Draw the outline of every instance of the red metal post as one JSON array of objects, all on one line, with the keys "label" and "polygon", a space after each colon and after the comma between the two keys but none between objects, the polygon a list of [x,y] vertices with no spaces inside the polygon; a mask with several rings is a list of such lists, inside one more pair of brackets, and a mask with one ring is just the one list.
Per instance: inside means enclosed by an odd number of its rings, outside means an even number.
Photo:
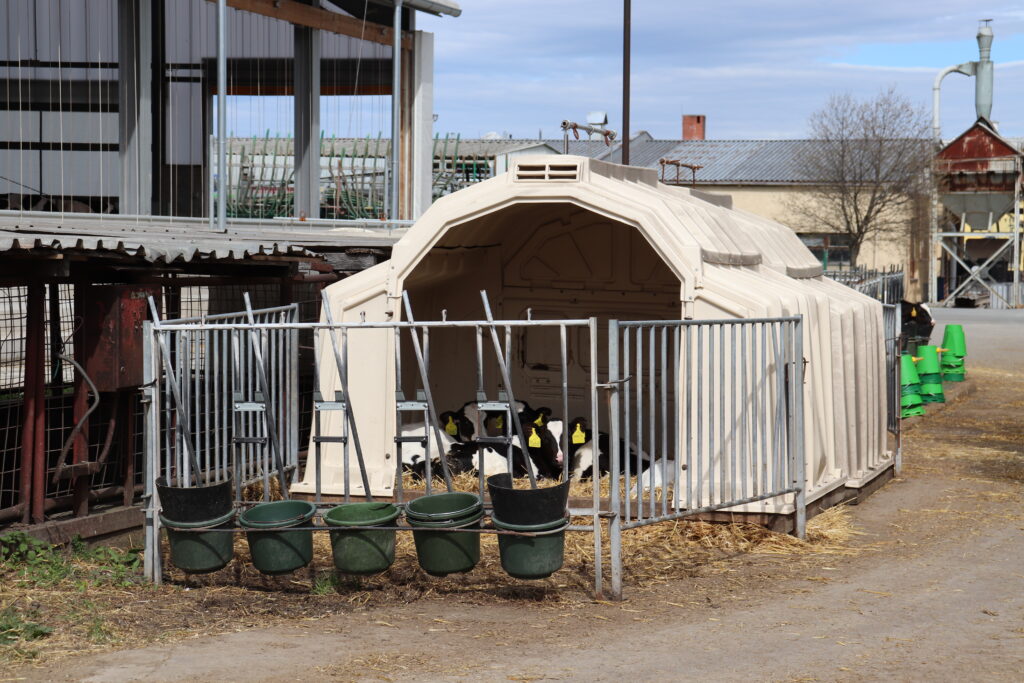
[{"label": "red metal post", "polygon": [[25,417],[22,460],[31,477],[31,485],[26,493],[29,503],[27,507],[29,521],[37,524],[44,520],[45,479],[46,472],[45,449],[45,287],[42,282],[32,282],[28,284],[25,351],[25,396],[24,413]]},{"label": "red metal post", "polygon": [[123,437],[121,441],[120,452],[123,464],[124,480],[123,505],[127,507],[132,505],[134,498],[135,460],[135,433],[134,410],[138,395],[134,389],[123,390],[125,395],[118,403],[118,409],[121,414],[119,418],[123,427]]}]

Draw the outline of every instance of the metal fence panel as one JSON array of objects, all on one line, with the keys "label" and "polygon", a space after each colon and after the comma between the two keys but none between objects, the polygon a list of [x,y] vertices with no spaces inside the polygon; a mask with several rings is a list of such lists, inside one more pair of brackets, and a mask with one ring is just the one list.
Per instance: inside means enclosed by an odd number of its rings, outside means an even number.
[{"label": "metal fence panel", "polygon": [[801,317],[759,320],[610,322],[609,331],[610,434],[609,438],[611,485],[610,502],[613,594],[621,592],[621,531],[792,494],[798,534],[804,530],[803,372]]},{"label": "metal fence panel", "polygon": [[[550,373],[552,392],[546,395],[563,415],[560,447],[565,455],[559,477],[570,477],[569,409],[589,415],[594,486],[591,506],[575,501],[570,514],[591,518],[589,524],[574,524],[569,530],[594,533],[596,591],[600,593],[604,579],[602,519],[609,519],[611,595],[621,595],[621,533],[627,529],[779,497],[794,505],[797,534],[804,530],[803,374],[802,317],[743,320],[609,322],[607,340],[599,339],[596,319],[558,320],[300,323],[294,306],[147,324],[146,393],[147,576],[159,581],[160,556],[155,481],[161,475],[180,485],[221,481],[237,471],[236,503],[241,505],[241,485],[262,480],[267,498],[274,474],[296,475],[298,470],[297,349],[298,334],[311,331],[315,346],[333,351],[313,358],[334,358],[337,391],[317,386],[314,435],[320,437],[320,410],[342,411],[344,425],[340,434],[323,435],[340,447],[345,475],[361,466],[348,460],[361,457],[355,414],[373,407],[351,405],[347,384],[349,336],[384,329],[395,342],[395,502],[406,502],[402,486],[402,416],[423,417],[424,434],[443,430],[430,389],[448,371],[444,355],[454,353],[450,335],[464,336],[459,349],[476,349],[477,400],[511,412],[523,376],[509,374],[512,363],[528,364],[527,332],[543,338],[547,362],[534,365]],[[316,501],[320,502],[321,443],[314,438],[309,466],[316,466]],[[600,341],[607,341],[607,376],[602,383],[599,354]],[[599,471],[605,463],[612,476],[608,494],[602,494]],[[423,442],[429,490],[433,439]],[[601,424],[608,419],[608,453],[601,454]],[[478,443],[498,443],[499,438],[483,438],[482,424],[475,425]],[[316,377],[330,379],[332,370],[316,368]],[[520,422],[509,413],[519,439],[523,440]],[[479,489],[483,493],[486,471],[480,466]],[[471,367],[463,354],[458,367]]]},{"label": "metal fence panel", "polygon": [[[152,329],[155,351],[155,381],[166,411],[160,415],[159,443],[163,456],[158,475],[186,487],[194,481],[210,484],[226,480],[234,470],[238,488],[262,480],[266,499],[270,494],[270,476],[278,475],[295,476],[298,466],[298,351],[295,330],[287,326],[298,321],[298,305],[293,305],[249,311],[156,322]],[[282,467],[272,462],[275,452],[281,456]],[[280,431],[268,429],[268,425],[281,425]]]}]

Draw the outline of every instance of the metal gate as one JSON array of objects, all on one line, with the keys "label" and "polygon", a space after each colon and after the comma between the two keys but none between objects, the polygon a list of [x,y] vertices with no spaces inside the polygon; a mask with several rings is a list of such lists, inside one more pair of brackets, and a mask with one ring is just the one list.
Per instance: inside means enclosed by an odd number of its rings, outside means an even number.
[{"label": "metal gate", "polygon": [[900,407],[900,350],[902,346],[900,313],[902,307],[898,304],[883,304],[883,322],[886,356],[886,400],[887,430],[894,438],[894,465],[895,473],[899,475],[902,464],[902,447]]},{"label": "metal gate", "polygon": [[298,471],[298,304],[253,310],[245,294],[246,312],[161,321],[151,299],[153,321],[144,324],[144,436],[146,540],[145,560],[147,576],[159,581],[159,524],[155,491],[158,478],[178,486],[208,485],[224,481],[235,471],[235,498],[240,501],[242,488],[262,480],[264,498],[270,500],[272,476],[285,492]]},{"label": "metal gate", "polygon": [[796,535],[804,537],[806,521],[804,493],[802,317],[739,320],[610,322],[609,329],[609,381],[604,385],[610,393],[610,471],[622,473],[610,495],[611,593],[622,594],[621,531],[785,496],[793,508]]}]

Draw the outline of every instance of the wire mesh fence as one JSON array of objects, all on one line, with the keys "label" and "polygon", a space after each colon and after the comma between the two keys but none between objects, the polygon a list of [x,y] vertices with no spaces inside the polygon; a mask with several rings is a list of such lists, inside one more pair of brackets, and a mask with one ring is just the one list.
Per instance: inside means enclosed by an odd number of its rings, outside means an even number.
[{"label": "wire mesh fence", "polygon": [[[49,517],[71,510],[76,489],[85,486],[87,498],[95,503],[120,497],[129,502],[140,492],[143,481],[143,407],[139,388],[93,394],[71,361],[76,358],[76,344],[84,313],[76,310],[75,283],[50,283],[44,287],[42,372],[44,376],[42,459],[42,508]],[[33,484],[23,480],[25,433],[27,308],[28,286],[0,287],[0,525],[24,517]],[[294,306],[307,321],[319,318],[318,284],[281,282],[202,285],[191,277],[188,285],[163,285],[159,299],[161,316],[170,310],[196,317],[215,315],[220,311],[240,309],[244,292],[250,292],[253,301],[278,303],[290,299],[303,297],[303,304]],[[308,440],[312,401],[312,372],[308,369],[299,376],[295,405],[300,417],[293,421],[300,430],[295,439]],[[78,452],[78,460],[94,464],[87,473],[70,469]],[[95,401],[96,407],[84,420],[83,407]],[[312,347],[311,334],[306,332],[306,346]],[[80,435],[75,435],[75,426],[81,421]],[[80,403],[76,413],[76,395]]]}]

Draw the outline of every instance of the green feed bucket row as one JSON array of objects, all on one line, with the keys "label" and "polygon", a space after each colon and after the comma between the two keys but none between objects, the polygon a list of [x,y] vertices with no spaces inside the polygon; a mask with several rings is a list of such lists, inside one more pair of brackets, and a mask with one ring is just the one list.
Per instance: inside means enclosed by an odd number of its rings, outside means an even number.
[{"label": "green feed bucket row", "polygon": [[[471,571],[480,560],[480,526],[485,513],[481,497],[470,493],[454,492],[424,496],[407,504],[406,519],[412,529],[419,564],[426,573],[437,576]],[[267,575],[287,574],[306,566],[313,560],[312,521],[318,509],[309,501],[285,500],[258,504],[239,514],[238,523],[245,531],[254,568]],[[334,565],[339,572],[360,575],[375,574],[387,570],[395,560],[396,521],[402,511],[392,503],[363,502],[342,504],[322,514],[330,535]],[[531,525],[512,524],[493,517],[496,529],[513,533],[499,534],[498,543],[502,566],[512,577],[531,579],[545,578],[562,567],[564,552],[564,533],[568,523],[563,504],[558,518]],[[189,573],[213,572],[223,568],[233,559],[234,534],[226,530],[233,527],[235,511],[218,518],[195,522],[176,522],[161,516],[161,522],[167,529],[173,565]]]}]

